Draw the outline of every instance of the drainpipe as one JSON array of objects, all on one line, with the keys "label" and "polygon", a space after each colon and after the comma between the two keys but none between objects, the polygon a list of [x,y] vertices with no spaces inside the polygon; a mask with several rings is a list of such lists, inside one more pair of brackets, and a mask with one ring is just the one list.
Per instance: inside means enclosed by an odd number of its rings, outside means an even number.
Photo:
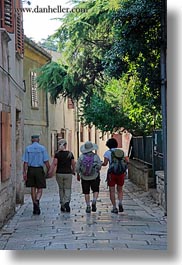
[{"label": "drainpipe", "polygon": [[48,129],[49,125],[49,119],[48,106],[48,92],[46,92],[46,126]]},{"label": "drainpipe", "polygon": [[166,55],[167,43],[166,45],[167,39],[167,22],[166,18],[167,14],[167,2],[166,0],[162,0],[161,20],[161,38],[162,36],[161,45],[161,52],[160,56],[161,70],[161,96],[162,116],[162,121],[163,141],[163,153],[164,173],[164,183],[165,203],[165,215],[167,215],[167,86],[166,79],[167,81],[166,70]]}]

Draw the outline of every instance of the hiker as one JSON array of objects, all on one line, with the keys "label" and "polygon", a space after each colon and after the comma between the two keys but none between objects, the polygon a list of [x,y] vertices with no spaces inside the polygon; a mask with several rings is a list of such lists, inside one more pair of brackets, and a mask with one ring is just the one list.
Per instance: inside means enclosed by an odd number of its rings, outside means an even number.
[{"label": "hiker", "polygon": [[58,151],[56,152],[49,171],[47,175],[52,176],[55,169],[56,167],[56,179],[59,189],[59,195],[61,208],[59,209],[63,212],[70,212],[71,191],[72,185],[72,175],[75,175],[75,163],[74,156],[72,152],[67,150],[67,141],[64,139],[62,139],[58,141]]},{"label": "hiker", "polygon": [[[122,150],[118,148],[118,143],[115,138],[111,138],[107,140],[106,145],[109,149],[104,154],[104,161],[101,166],[107,166],[109,162],[109,167],[107,173],[107,183],[109,187],[110,197],[110,198],[113,208],[110,212],[118,214],[118,209],[119,207],[119,212],[123,212],[124,211],[122,202],[123,200],[123,189],[125,174],[126,174],[128,158],[127,158]],[[116,207],[115,188],[116,187],[117,188],[118,204],[118,208]],[[115,152],[117,152],[119,157],[119,159],[115,156]]]},{"label": "hiker", "polygon": [[[79,182],[81,178],[82,191],[85,196],[86,208],[86,213],[90,213],[91,211],[96,212],[97,208],[96,209],[96,204],[99,193],[100,181],[100,177],[101,161],[98,155],[92,151],[98,149],[98,145],[95,144],[90,141],[86,141],[81,147],[80,150],[82,154],[79,157],[77,161],[76,166],[77,179]],[[91,189],[93,193],[92,207],[91,209],[90,200],[90,191]]]},{"label": "hiker", "polygon": [[22,161],[23,160],[24,161],[23,168],[23,177],[25,181],[26,187],[31,187],[31,195],[33,206],[33,214],[38,215],[40,215],[41,211],[40,210],[40,201],[42,194],[44,188],[46,188],[46,181],[45,174],[43,166],[46,165],[47,170],[49,170],[50,166],[49,161],[49,157],[46,149],[43,145],[39,144],[39,135],[32,135],[31,138],[32,144],[27,146],[24,153]]}]

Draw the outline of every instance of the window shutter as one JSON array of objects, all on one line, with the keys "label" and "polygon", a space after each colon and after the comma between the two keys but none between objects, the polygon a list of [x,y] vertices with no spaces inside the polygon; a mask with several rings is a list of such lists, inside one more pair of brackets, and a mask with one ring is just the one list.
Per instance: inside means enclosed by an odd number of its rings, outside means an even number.
[{"label": "window shutter", "polygon": [[13,33],[14,31],[14,1],[12,0],[0,0],[0,9],[1,13],[0,14],[1,23],[1,27],[6,29],[8,31],[6,32]]},{"label": "window shutter", "polygon": [[36,78],[37,76],[35,72],[31,72],[30,75],[31,92],[31,104],[33,108],[38,108],[38,98],[37,85]]},{"label": "window shutter", "polygon": [[[16,48],[16,50],[21,57],[23,57],[24,51],[24,38],[23,21],[23,13],[21,12],[16,12],[16,16],[15,31],[15,36],[16,44],[15,42]],[[16,10],[21,10],[22,6],[21,1],[19,0],[17,0],[16,5]]]},{"label": "window shutter", "polygon": [[68,98],[68,109],[74,109],[74,103],[72,99],[70,98]]},{"label": "window shutter", "polygon": [[10,113],[8,112],[1,112],[1,119],[2,123],[1,132],[1,161],[2,167],[1,178],[2,182],[3,182],[10,178],[11,174],[11,122]]}]

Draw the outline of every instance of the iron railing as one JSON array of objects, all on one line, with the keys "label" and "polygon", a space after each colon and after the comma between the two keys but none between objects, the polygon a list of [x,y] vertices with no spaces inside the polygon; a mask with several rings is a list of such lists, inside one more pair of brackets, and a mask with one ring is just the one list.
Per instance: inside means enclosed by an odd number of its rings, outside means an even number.
[{"label": "iron railing", "polygon": [[162,141],[162,131],[160,130],[155,130],[152,135],[146,136],[142,136],[132,137],[132,158],[139,160],[143,162],[152,166],[154,170],[154,171],[159,170],[163,170],[163,160]]}]

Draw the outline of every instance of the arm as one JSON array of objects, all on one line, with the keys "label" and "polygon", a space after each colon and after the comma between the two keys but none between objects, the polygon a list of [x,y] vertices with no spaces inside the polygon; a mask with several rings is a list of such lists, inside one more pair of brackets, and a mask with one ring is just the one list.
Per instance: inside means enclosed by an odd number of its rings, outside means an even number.
[{"label": "arm", "polygon": [[102,165],[102,161],[101,161],[99,156],[97,155],[96,154],[94,158],[96,158],[96,162],[95,160],[96,164],[96,166],[95,167],[98,172],[101,170]]},{"label": "arm", "polygon": [[129,157],[127,155],[125,158],[125,162],[128,163],[129,163]]},{"label": "arm", "polygon": [[103,161],[102,166],[107,166],[108,162],[109,162],[108,158],[104,157],[104,163]]},{"label": "arm", "polygon": [[75,160],[73,158],[71,161],[72,174],[75,175]]},{"label": "arm", "polygon": [[58,160],[57,158],[54,158],[50,167],[48,173],[49,176],[53,175],[54,170],[57,166]]},{"label": "arm", "polygon": [[48,172],[50,168],[50,164],[49,161],[45,161],[44,163],[45,163],[47,170]]},{"label": "arm", "polygon": [[43,153],[43,159],[45,166],[46,164],[47,171],[49,171],[50,165],[49,160],[49,156],[45,147],[44,146]]},{"label": "arm", "polygon": [[75,170],[77,174],[77,179],[79,182],[81,178],[79,172],[80,174],[79,170],[80,172],[80,162],[78,157],[78,161],[77,159]]},{"label": "arm", "polygon": [[27,180],[27,176],[28,164],[27,162],[24,162],[23,167],[23,179],[26,181]]}]

